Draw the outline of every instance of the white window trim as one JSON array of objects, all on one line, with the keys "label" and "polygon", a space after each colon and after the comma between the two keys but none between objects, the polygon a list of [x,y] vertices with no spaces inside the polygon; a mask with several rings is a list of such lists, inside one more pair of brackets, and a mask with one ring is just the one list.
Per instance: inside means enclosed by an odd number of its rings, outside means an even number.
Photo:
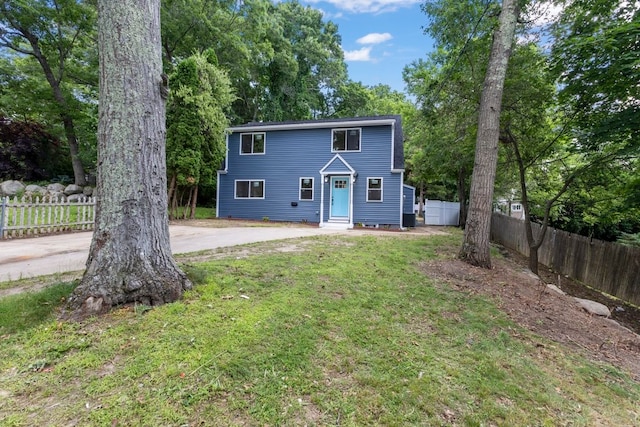
[{"label": "white window trim", "polygon": [[[313,177],[300,177],[299,180],[299,189],[298,193],[299,197],[299,201],[306,202],[310,202],[314,201],[315,195],[315,181]],[[311,181],[311,195],[312,195],[311,199],[302,199],[302,197],[301,199],[303,187],[302,189],[303,180],[305,180],[306,179],[310,179]]]},{"label": "white window trim", "polygon": [[[264,155],[265,155],[266,151],[266,132],[247,132],[245,133],[241,133],[239,139],[239,155],[243,156]],[[244,135],[252,135],[252,152],[250,153],[244,153],[242,150],[242,140]],[[262,134],[263,136],[263,152],[259,153],[255,153],[253,152],[254,146],[254,136],[258,134]]]},{"label": "white window trim", "polygon": [[[362,144],[362,128],[357,128],[338,128],[332,129],[330,142],[331,146],[331,153],[350,153],[361,152]],[[347,150],[348,143],[346,138],[345,140],[345,150],[335,150],[333,146],[334,133],[337,131],[343,131],[347,132],[351,130],[359,130],[359,139],[358,150]]]},{"label": "white window trim", "polygon": [[520,212],[524,209],[523,208],[521,203],[512,203],[511,206],[511,211],[514,212]]},{"label": "white window trim", "polygon": [[[248,200],[252,199],[259,200],[265,199],[266,190],[265,179],[238,179],[234,181],[234,199],[241,200]],[[248,197],[237,197],[237,182],[249,182],[249,193]],[[262,182],[263,193],[263,197],[251,197],[251,182]]]},{"label": "white window trim", "polygon": [[[366,200],[366,202],[377,203],[382,203],[383,201],[383,195],[384,191],[383,190],[384,186],[382,177],[367,177]],[[376,179],[380,181],[380,200],[369,200],[369,194],[370,186],[369,188],[370,180],[374,180],[372,179]]]}]

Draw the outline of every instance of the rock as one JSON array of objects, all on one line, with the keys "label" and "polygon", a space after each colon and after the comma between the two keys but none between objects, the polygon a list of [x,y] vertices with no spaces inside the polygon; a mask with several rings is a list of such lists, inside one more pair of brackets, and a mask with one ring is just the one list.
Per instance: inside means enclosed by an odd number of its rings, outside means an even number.
[{"label": "rock", "polygon": [[53,193],[59,193],[64,191],[65,187],[63,184],[57,183],[54,183],[50,184],[46,187],[48,192]]},{"label": "rock", "polygon": [[87,197],[82,194],[71,194],[66,198],[68,202],[77,202],[84,199]]},{"label": "rock", "polygon": [[585,310],[589,313],[592,314],[605,317],[610,317],[611,313],[609,309],[604,305],[600,303],[593,301],[585,299],[574,297],[577,303]]},{"label": "rock", "polygon": [[37,195],[41,196],[45,194],[46,194],[47,190],[45,188],[38,185],[31,184],[26,186],[25,191],[26,194]]},{"label": "rock", "polygon": [[49,192],[49,197],[50,195],[51,200],[59,201],[63,201],[67,199],[66,195],[62,192]]},{"label": "rock", "polygon": [[540,277],[528,269],[524,269],[523,272],[524,274],[533,280],[538,281],[540,280]]},{"label": "rock", "polygon": [[11,180],[1,182],[0,187],[0,195],[5,196],[15,196],[16,194],[25,190],[25,186],[19,181]]},{"label": "rock", "polygon": [[92,196],[93,192],[93,187],[89,186],[85,186],[83,189],[83,194],[88,197]]},{"label": "rock", "polygon": [[71,184],[66,187],[65,186],[64,193],[68,196],[74,194],[81,194],[83,191],[83,187],[73,184]]},{"label": "rock", "polygon": [[551,284],[546,284],[547,288],[553,291],[562,295],[566,295],[566,293],[560,289],[560,288],[555,285]]}]

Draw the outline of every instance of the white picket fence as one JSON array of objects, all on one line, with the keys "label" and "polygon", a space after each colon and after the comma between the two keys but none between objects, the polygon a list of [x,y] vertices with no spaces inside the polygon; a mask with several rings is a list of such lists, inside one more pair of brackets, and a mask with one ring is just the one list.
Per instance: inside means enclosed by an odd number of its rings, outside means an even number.
[{"label": "white picket fence", "polygon": [[34,197],[24,196],[20,198],[16,196],[12,199],[8,197],[0,198],[0,239],[35,236],[73,230],[88,230],[93,229],[95,221],[95,209],[96,201],[95,197],[84,197],[74,201],[68,201],[54,197]]}]

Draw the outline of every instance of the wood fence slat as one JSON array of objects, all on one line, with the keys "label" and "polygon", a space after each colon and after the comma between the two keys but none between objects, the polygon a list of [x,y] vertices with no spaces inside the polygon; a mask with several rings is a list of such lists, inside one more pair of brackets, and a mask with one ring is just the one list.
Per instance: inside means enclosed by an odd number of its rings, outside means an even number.
[{"label": "wood fence slat", "polygon": [[[544,241],[539,250],[539,262],[556,272],[570,277],[613,296],[636,305],[640,305],[640,248],[601,241],[555,229],[548,228]],[[525,233],[523,220],[509,217],[495,212],[492,217],[491,237],[493,241],[527,256],[529,252]],[[534,236],[537,236],[541,228],[539,224],[533,223]]]},{"label": "wood fence slat", "polygon": [[[70,230],[90,230],[94,228],[95,218],[95,207],[96,201],[95,197],[83,197],[77,201],[71,202],[55,197],[46,196],[41,199],[37,197],[25,197],[19,198],[15,195],[13,199],[6,197],[0,198],[0,221],[0,239],[38,235]],[[72,216],[72,211],[76,212]]]}]

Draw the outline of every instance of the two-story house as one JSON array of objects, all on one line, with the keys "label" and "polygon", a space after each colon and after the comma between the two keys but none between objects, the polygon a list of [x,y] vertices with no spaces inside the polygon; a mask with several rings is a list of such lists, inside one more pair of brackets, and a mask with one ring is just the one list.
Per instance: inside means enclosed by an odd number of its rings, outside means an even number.
[{"label": "two-story house", "polygon": [[227,143],[227,154],[222,170],[218,170],[217,217],[223,217],[316,223],[323,227],[351,228],[356,224],[368,226],[402,227],[403,213],[413,212],[414,188],[403,185],[404,169],[403,136],[400,115],[288,122],[254,123],[228,128]]}]

